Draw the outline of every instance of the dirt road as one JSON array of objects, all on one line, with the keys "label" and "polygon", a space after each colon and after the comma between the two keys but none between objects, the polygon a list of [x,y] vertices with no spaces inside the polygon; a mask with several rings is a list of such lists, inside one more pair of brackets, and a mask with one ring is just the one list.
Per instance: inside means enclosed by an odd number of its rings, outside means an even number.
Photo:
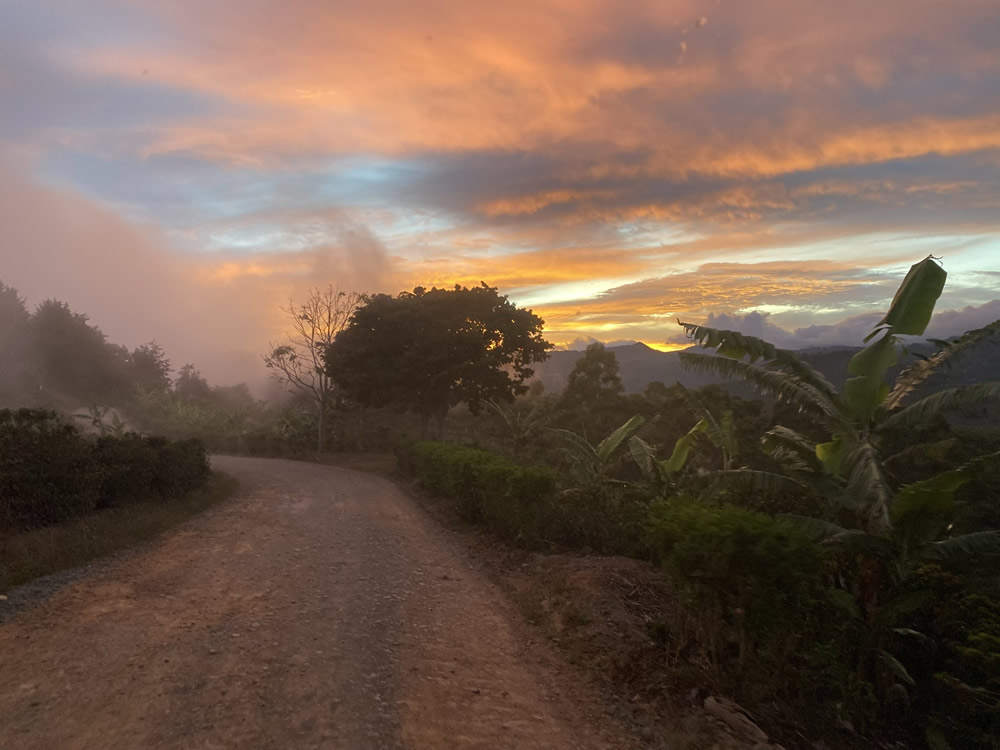
[{"label": "dirt road", "polygon": [[633,747],[633,742],[602,717],[600,702],[567,674],[543,647],[535,644],[502,594],[476,572],[461,550],[391,482],[365,474],[324,466],[284,461],[225,457],[213,463],[243,481],[245,493],[147,547],[63,588],[42,604],[0,625],[0,749],[23,749],[252,748],[256,750],[423,748],[543,749]]}]

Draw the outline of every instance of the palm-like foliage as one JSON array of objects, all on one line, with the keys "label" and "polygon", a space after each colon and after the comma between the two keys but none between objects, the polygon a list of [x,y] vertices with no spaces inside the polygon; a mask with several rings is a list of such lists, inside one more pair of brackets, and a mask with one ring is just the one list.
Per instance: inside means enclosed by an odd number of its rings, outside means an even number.
[{"label": "palm-like foliage", "polygon": [[719,419],[708,409],[699,397],[678,382],[677,386],[688,403],[690,410],[699,420],[695,427],[703,423],[705,428],[698,430],[721,452],[722,471],[727,471],[731,469],[738,452],[733,411],[729,409],[723,410]]},{"label": "palm-like foliage", "polygon": [[543,424],[545,417],[537,407],[527,411],[513,406],[508,406],[489,399],[484,404],[501,419],[510,435],[512,457],[517,458],[526,442]]},{"label": "palm-like foliage", "polygon": [[628,442],[631,455],[646,480],[652,487],[658,496],[662,498],[667,496],[676,489],[678,476],[701,435],[709,429],[709,422],[702,418],[684,435],[677,439],[671,454],[666,460],[658,458],[654,447],[637,436],[632,436]]},{"label": "palm-like foliage", "polygon": [[[858,565],[858,574],[853,577],[837,574],[838,583],[847,588],[833,591],[862,627],[862,663],[878,664],[901,682],[914,687],[915,682],[906,668],[888,649],[902,636],[925,640],[927,636],[912,628],[912,613],[926,605],[934,594],[928,589],[913,589],[908,579],[924,563],[964,564],[987,555],[1000,555],[1000,531],[984,531],[954,536],[950,534],[948,520],[954,508],[956,491],[980,472],[988,463],[1000,457],[998,453],[975,459],[958,468],[900,488],[894,495],[891,506],[891,526],[888,534],[873,534],[815,518],[786,514],[782,517],[818,541],[840,549],[843,562]],[[889,579],[880,585],[877,571],[886,570]]]},{"label": "palm-like foliage", "polygon": [[891,533],[884,535],[871,534],[862,530],[850,529],[816,518],[786,514],[782,516],[819,541],[847,547],[853,552],[862,551],[892,561],[898,583],[906,580],[914,565],[929,560],[961,563],[976,559],[985,554],[1000,554],[1000,531],[994,530],[951,536],[948,530],[948,520],[954,509],[956,491],[981,473],[989,463],[1000,458],[1000,453],[993,453],[974,459],[959,467],[924,480],[905,485],[894,494],[891,505]]},{"label": "palm-like foliage", "polygon": [[[968,333],[953,343],[939,342],[940,351],[906,366],[890,388],[886,375],[897,362],[902,345],[898,336],[923,334],[947,275],[931,257],[912,266],[884,318],[865,340],[869,345],[850,360],[848,380],[840,393],[795,355],[754,338],[682,323],[690,336],[702,346],[717,349],[716,355],[685,353],[681,358],[688,367],[746,380],[763,393],[798,407],[828,432],[829,439],[818,443],[787,427],[775,427],[762,438],[765,451],[785,465],[789,480],[809,484],[825,497],[854,511],[857,528],[848,528],[825,519],[801,516],[783,516],[814,537],[840,550],[830,597],[853,615],[858,629],[857,669],[886,690],[917,683],[894,653],[902,639],[927,638],[915,629],[914,613],[928,605],[933,592],[917,589],[916,571],[926,563],[962,564],[1000,553],[1000,530],[954,535],[951,524],[957,490],[986,466],[1000,459],[1000,453],[979,457],[958,468],[898,488],[889,483],[883,449],[890,434],[918,427],[946,411],[1000,397],[1000,382],[954,388],[917,399],[917,389],[937,371],[983,340],[1000,334],[1000,321]],[[749,477],[746,472],[731,472],[728,481],[756,482],[775,490],[782,489],[771,477]]]},{"label": "palm-like foliage", "polygon": [[573,473],[577,479],[586,482],[606,480],[613,465],[615,455],[622,444],[644,424],[645,420],[641,415],[635,415],[596,445],[592,444],[583,437],[571,431],[562,429],[553,429],[552,433],[560,439],[571,464]]},{"label": "palm-like foliage", "polygon": [[883,319],[865,340],[873,342],[850,359],[848,380],[840,393],[818,372],[791,353],[752,336],[680,322],[690,337],[703,347],[716,349],[717,356],[687,352],[681,355],[683,364],[690,369],[743,379],[762,392],[812,415],[830,433],[830,440],[816,445],[788,428],[773,429],[765,438],[765,447],[791,462],[794,471],[821,470],[839,481],[856,502],[866,530],[885,535],[891,532],[890,506],[894,494],[885,473],[880,439],[886,430],[920,424],[945,411],[1000,396],[1000,382],[945,390],[907,405],[907,399],[921,383],[960,353],[989,336],[1000,334],[1000,321],[968,333],[931,357],[918,360],[902,372],[891,389],[886,380],[887,372],[898,362],[899,335],[922,335],[945,282],[946,273],[930,256],[911,268]]}]

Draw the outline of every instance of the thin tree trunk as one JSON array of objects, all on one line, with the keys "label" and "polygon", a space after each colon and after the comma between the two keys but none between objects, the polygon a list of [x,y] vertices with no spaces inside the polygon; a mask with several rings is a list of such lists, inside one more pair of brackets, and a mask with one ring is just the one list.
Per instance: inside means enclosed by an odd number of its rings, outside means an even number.
[{"label": "thin tree trunk", "polygon": [[318,453],[322,453],[324,448],[325,440],[324,424],[325,412],[324,404],[323,406],[321,403],[319,411],[318,426],[317,451]]}]

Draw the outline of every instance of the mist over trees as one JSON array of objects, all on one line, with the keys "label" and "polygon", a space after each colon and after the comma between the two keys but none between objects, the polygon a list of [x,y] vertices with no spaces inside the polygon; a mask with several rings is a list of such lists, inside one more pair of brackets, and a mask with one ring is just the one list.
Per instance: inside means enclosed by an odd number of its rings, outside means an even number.
[{"label": "mist over trees", "polygon": [[163,391],[170,387],[170,365],[161,347],[152,341],[131,351],[108,341],[104,333],[84,314],[73,312],[66,303],[51,299],[43,301],[32,313],[15,289],[0,283],[0,406],[41,406],[55,408],[71,408],[94,404],[120,407],[133,403],[142,390]]},{"label": "mist over trees", "polygon": [[179,438],[202,437],[218,448],[224,441],[235,449],[255,419],[258,424],[271,417],[245,384],[234,386],[211,386],[192,363],[184,364],[176,374],[165,350],[153,340],[132,349],[110,342],[100,328],[59,300],[45,300],[32,312],[15,289],[0,282],[0,408],[47,408],[82,420],[86,427],[101,434],[138,430]]},{"label": "mist over trees", "polygon": [[12,404],[32,391],[28,329],[31,317],[24,300],[15,289],[0,282],[0,405]]}]

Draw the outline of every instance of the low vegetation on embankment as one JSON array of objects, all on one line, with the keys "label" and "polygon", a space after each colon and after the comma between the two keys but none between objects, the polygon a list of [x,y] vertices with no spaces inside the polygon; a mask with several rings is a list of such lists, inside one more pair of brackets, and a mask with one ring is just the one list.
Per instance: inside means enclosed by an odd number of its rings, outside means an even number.
[{"label": "low vegetation on embankment", "polygon": [[[850,539],[826,544],[794,521],[716,499],[654,496],[640,484],[612,480],[580,486],[571,474],[523,465],[494,452],[451,443],[419,442],[398,449],[399,468],[429,492],[446,499],[453,517],[483,528],[512,546],[544,554],[519,558],[500,577],[532,621],[542,626],[576,662],[600,672],[594,676],[647,712],[664,710],[669,732],[676,730],[676,704],[686,704],[690,690],[735,698],[771,736],[790,748],[821,737],[832,747],[861,747],[880,740],[921,743],[929,733],[933,747],[991,747],[999,712],[987,699],[994,692],[1000,610],[989,593],[997,585],[988,563],[974,564],[963,556],[902,560],[889,550],[850,548]],[[900,563],[911,568],[905,578],[876,581],[877,591],[863,589],[864,580]],[[976,485],[977,493],[997,485],[996,472]],[[651,583],[657,567],[665,574],[664,589]],[[628,473],[627,457],[611,473]],[[636,567],[623,566],[622,555],[634,558]],[[882,599],[856,600],[861,593]]]},{"label": "low vegetation on embankment", "polygon": [[173,441],[134,434],[86,436],[54,412],[24,409],[0,411],[0,591],[62,569],[74,567],[148,539],[233,494],[236,484],[231,478],[211,472],[204,448],[198,440]]}]

